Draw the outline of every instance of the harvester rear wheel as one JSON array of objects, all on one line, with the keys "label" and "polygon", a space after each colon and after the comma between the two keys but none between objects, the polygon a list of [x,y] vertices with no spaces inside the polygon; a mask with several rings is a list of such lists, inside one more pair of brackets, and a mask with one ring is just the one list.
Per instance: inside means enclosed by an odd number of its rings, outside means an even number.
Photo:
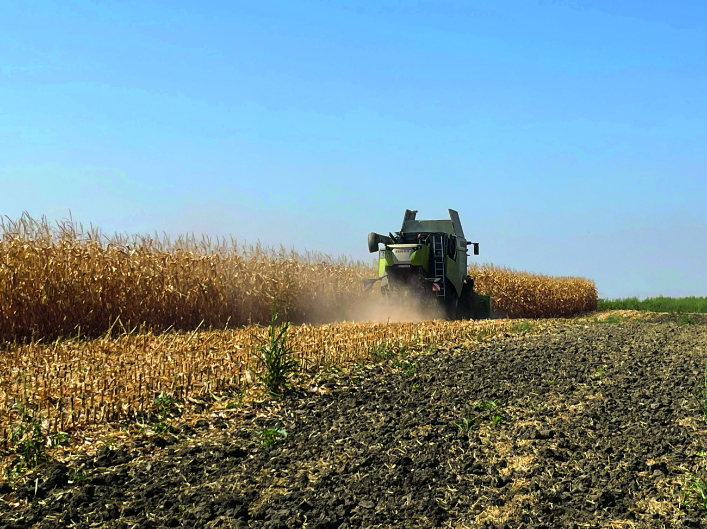
[{"label": "harvester rear wheel", "polygon": [[468,319],[472,319],[474,314],[473,279],[468,276],[464,280],[462,290],[457,303],[457,308],[455,316],[455,319],[459,320]]},{"label": "harvester rear wheel", "polygon": [[449,280],[446,280],[445,288],[447,295],[443,298],[438,298],[439,306],[442,312],[442,317],[449,320],[453,320],[457,318],[458,304],[458,300],[455,289]]}]

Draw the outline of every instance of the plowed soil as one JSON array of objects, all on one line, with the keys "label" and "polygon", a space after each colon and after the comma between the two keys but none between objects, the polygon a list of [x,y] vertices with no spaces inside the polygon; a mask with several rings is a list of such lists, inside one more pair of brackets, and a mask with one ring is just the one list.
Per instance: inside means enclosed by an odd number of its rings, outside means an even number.
[{"label": "plowed soil", "polygon": [[50,466],[37,477],[15,488],[0,484],[0,527],[152,528],[163,527],[341,528],[354,527],[696,527],[707,528],[707,509],[695,501],[683,504],[684,489],[692,477],[707,478],[707,425],[700,408],[707,357],[707,322],[697,318],[694,324],[680,326],[672,316],[647,321],[559,326],[548,332],[495,339],[470,349],[424,351],[329,375],[323,394],[297,391],[280,400],[255,403],[229,417],[209,417],[172,435],[146,437],[126,446],[108,447],[93,458]]}]

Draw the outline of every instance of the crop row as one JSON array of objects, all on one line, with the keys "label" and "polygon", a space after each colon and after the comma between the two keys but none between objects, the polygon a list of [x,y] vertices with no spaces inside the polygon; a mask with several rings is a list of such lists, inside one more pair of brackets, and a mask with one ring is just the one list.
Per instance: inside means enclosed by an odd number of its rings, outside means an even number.
[{"label": "crop row", "polygon": [[507,268],[485,265],[470,268],[470,274],[474,277],[475,287],[479,292],[491,297],[494,310],[497,315],[515,318],[536,318],[569,317],[597,310],[597,290],[593,281],[584,278],[568,277],[555,277],[516,271]]},{"label": "crop row", "polygon": [[[258,246],[246,247],[231,241],[181,237],[175,241],[157,237],[106,237],[95,229],[84,230],[78,223],[66,222],[54,226],[26,215],[16,221],[5,220],[0,229],[0,341],[49,339],[76,334],[99,336],[111,327],[130,329],[143,324],[152,330],[210,328],[238,327],[252,323],[267,323],[273,304],[289,321],[313,323],[362,319],[361,307],[375,302],[376,293],[364,293],[361,280],[376,275],[375,266],[314,254],[300,255],[293,251],[264,249]],[[597,290],[593,282],[579,278],[559,278],[526,273],[492,266],[470,268],[479,292],[490,295],[497,314],[508,317],[566,317],[596,309]]]}]

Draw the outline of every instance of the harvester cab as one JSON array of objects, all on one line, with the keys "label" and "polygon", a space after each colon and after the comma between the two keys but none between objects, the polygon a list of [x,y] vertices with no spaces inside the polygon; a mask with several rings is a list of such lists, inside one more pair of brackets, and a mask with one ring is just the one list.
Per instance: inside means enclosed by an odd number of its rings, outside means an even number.
[{"label": "harvester cab", "polygon": [[370,253],[379,252],[378,277],[364,281],[368,289],[376,282],[381,281],[381,293],[393,303],[418,303],[423,307],[440,307],[448,319],[489,318],[491,313],[490,298],[474,293],[474,283],[467,271],[468,246],[472,246],[474,255],[479,254],[479,245],[466,240],[457,211],[449,209],[449,219],[439,220],[417,220],[417,210],[406,210],[400,231],[386,235],[371,233],[367,236]]}]

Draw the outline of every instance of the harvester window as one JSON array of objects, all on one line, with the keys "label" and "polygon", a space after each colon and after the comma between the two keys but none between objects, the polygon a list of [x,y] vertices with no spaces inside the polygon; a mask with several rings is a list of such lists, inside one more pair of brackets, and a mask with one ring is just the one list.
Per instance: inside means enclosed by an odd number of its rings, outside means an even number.
[{"label": "harvester window", "polygon": [[447,238],[447,252],[446,252],[449,257],[453,259],[456,259],[456,237],[452,236],[451,236]]},{"label": "harvester window", "polygon": [[417,234],[417,239],[415,242],[418,244],[429,244],[429,234],[425,233],[421,233]]}]

